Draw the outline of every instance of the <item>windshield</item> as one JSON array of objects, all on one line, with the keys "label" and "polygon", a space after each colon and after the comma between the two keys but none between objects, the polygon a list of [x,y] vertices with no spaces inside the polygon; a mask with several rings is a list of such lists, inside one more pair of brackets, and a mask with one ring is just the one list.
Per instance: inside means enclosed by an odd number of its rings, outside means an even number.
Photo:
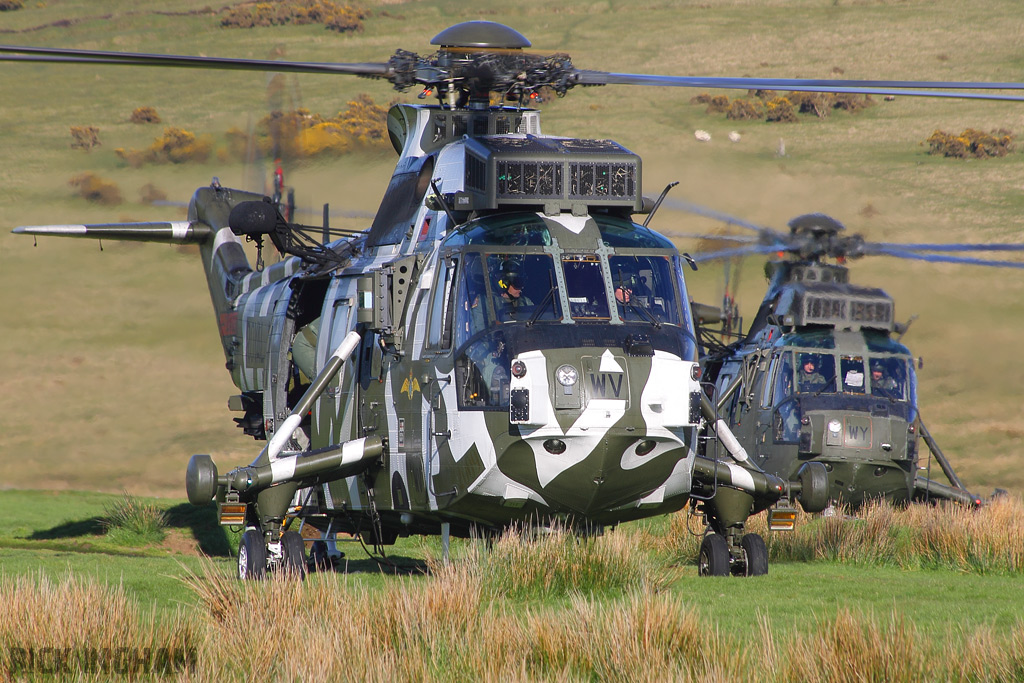
[{"label": "windshield", "polygon": [[680,324],[679,298],[676,293],[674,283],[676,279],[671,261],[668,256],[622,256],[614,255],[609,257],[612,279],[619,316],[623,321],[654,321],[672,324]]},{"label": "windshield", "polygon": [[[796,354],[797,364],[795,369],[797,393],[811,394],[828,393],[862,394],[902,401],[913,400],[913,371],[907,359],[898,357],[867,357],[860,355],[844,354],[837,357],[828,353],[798,352]],[[775,401],[788,394],[787,387],[791,373],[787,354],[783,354],[775,387]]]},{"label": "windshield", "polygon": [[563,269],[565,277],[570,315],[575,319],[609,319],[610,315],[604,277],[600,261],[596,255],[568,255],[563,257]]},{"label": "windshield", "polygon": [[801,393],[817,393],[827,391],[835,391],[836,386],[835,377],[835,357],[829,354],[804,352],[798,354],[797,381],[797,390]]},{"label": "windshield", "polygon": [[870,362],[870,391],[872,395],[898,400],[907,400],[908,381],[908,364],[905,359],[891,357],[887,358],[873,358]]}]

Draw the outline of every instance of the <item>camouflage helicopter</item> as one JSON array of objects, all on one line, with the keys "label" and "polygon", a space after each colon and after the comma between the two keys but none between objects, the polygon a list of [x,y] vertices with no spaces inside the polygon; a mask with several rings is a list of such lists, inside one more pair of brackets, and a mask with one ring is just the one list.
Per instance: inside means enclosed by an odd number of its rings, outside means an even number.
[{"label": "camouflage helicopter", "polygon": [[[705,313],[707,324],[700,327],[705,349],[701,361],[712,404],[745,450],[767,471],[782,477],[809,462],[822,462],[828,473],[829,501],[855,508],[872,499],[883,498],[899,504],[914,500],[949,500],[972,507],[983,504],[980,497],[968,491],[922,421],[918,408],[915,360],[901,340],[909,324],[896,321],[893,298],[881,289],[851,284],[847,261],[869,255],[994,267],[1024,268],[1024,263],[957,256],[950,252],[1023,251],[1023,244],[909,244],[869,242],[860,235],[844,235],[845,226],[824,214],[806,214],[790,220],[788,234],[752,224],[700,206],[676,203],[680,208],[756,231],[757,237],[727,237],[746,245],[693,256],[698,261],[771,253],[778,256],[765,265],[768,289],[747,331],[729,332],[735,316]],[[948,486],[920,473],[931,465],[921,466],[920,439],[948,480]],[[783,524],[788,515],[782,513],[774,523]]]},{"label": "camouflage helicopter", "polygon": [[[243,432],[267,443],[250,465],[220,472],[209,455],[193,455],[186,472],[187,497],[198,506],[216,499],[222,524],[245,528],[238,555],[239,578],[257,578],[276,568],[301,573],[307,565],[303,537],[289,526],[295,518],[321,531],[317,553],[333,553],[336,534],[356,534],[379,547],[407,534],[467,535],[500,530],[514,524],[562,521],[584,531],[678,510],[692,500],[699,502],[709,527],[699,556],[700,574],[766,574],[768,556],[761,536],[742,533],[747,517],[785,498],[813,512],[826,506],[827,472],[821,463],[809,462],[788,478],[772,475],[734,449],[724,458],[699,455],[699,425],[715,416],[699,385],[698,345],[683,274],[687,257],[647,225],[658,204],[642,197],[640,157],[613,141],[544,136],[530,98],[545,90],[563,95],[575,86],[617,84],[801,90],[1015,99],[1019,96],[961,92],[1007,84],[678,77],[579,70],[566,55],[527,54],[530,42],[513,28],[477,20],[452,26],[432,38],[437,52],[425,57],[400,49],[385,63],[305,63],[0,46],[0,60],[341,74],[387,79],[400,91],[415,87],[438,103],[393,106],[386,127],[400,159],[370,228],[350,235],[288,221],[275,200],[213,183],[194,192],[185,222],[18,227],[16,233],[199,245],[228,370],[239,392],[228,401]],[[268,241],[287,258],[262,270],[251,269],[241,240]]]}]

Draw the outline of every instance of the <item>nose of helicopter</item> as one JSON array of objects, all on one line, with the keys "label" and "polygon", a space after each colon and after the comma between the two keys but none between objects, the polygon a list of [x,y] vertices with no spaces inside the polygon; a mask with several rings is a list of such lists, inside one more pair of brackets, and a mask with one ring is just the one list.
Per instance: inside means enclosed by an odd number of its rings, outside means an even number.
[{"label": "nose of helicopter", "polygon": [[638,507],[661,504],[667,494],[671,496],[689,489],[689,468],[685,468],[685,482],[678,476],[670,482],[680,463],[690,458],[690,450],[679,441],[638,435],[637,430],[615,429],[616,433],[607,432],[596,438],[574,435],[559,440],[565,444],[565,451],[557,455],[548,452],[552,444],[548,438],[539,444],[529,441],[538,470],[542,494],[552,508],[590,518],[602,512],[621,507]]},{"label": "nose of helicopter", "polygon": [[630,357],[620,352],[588,350],[581,354],[521,354],[513,364],[509,422],[518,425],[521,440],[510,445],[506,462],[518,461],[518,469],[529,469],[532,481],[551,509],[589,517],[620,507],[631,508],[662,504],[664,498],[688,491],[690,470],[683,461],[693,457],[690,447],[699,413],[699,387],[692,373],[693,363],[658,353],[650,357]]}]

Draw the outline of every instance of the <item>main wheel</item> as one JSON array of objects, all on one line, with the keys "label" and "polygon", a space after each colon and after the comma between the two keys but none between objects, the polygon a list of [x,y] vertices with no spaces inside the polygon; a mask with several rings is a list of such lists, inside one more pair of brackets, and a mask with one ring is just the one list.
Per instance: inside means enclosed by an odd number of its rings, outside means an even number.
[{"label": "main wheel", "polygon": [[282,549],[282,569],[286,575],[298,578],[304,578],[307,568],[304,543],[303,539],[300,533],[295,531],[288,531],[283,534],[281,539]]},{"label": "main wheel", "polygon": [[723,536],[715,533],[705,535],[701,545],[698,563],[698,575],[703,576],[728,576],[730,572],[730,555],[727,542]]},{"label": "main wheel", "polygon": [[249,529],[244,532],[240,541],[238,556],[238,576],[240,580],[258,580],[264,578],[266,573],[267,557],[267,550],[262,533],[256,529]]},{"label": "main wheel", "polygon": [[763,538],[757,534],[751,533],[743,536],[741,540],[741,546],[744,552],[746,560],[745,576],[759,576],[768,574],[768,552]]},{"label": "main wheel", "polygon": [[332,564],[328,551],[327,545],[323,540],[318,540],[313,542],[308,563],[309,570],[313,572],[326,572],[331,570]]}]

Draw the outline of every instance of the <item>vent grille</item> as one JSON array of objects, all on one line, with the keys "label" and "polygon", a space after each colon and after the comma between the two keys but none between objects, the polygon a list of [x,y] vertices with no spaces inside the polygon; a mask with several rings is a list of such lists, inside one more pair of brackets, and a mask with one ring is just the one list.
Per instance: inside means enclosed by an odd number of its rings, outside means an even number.
[{"label": "vent grille", "polygon": [[[619,206],[635,210],[641,193],[639,157],[611,140],[583,140],[527,136],[478,138],[466,139],[464,188],[472,195],[471,205],[476,209],[494,209],[503,204],[543,205],[545,211],[574,211],[587,206]],[[496,128],[503,121],[495,119]]]},{"label": "vent grille", "polygon": [[556,162],[522,162],[500,161],[497,165],[497,184],[496,193],[499,198],[514,198],[528,196],[544,198],[557,198],[561,196],[563,183],[561,164]]}]

